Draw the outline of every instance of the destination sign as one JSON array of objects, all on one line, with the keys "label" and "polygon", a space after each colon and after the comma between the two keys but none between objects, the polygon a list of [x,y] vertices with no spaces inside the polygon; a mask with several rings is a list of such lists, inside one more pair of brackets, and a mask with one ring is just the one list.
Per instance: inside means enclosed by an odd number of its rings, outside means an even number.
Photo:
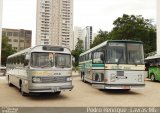
[{"label": "destination sign", "polygon": [[43,46],[43,50],[54,51],[64,51],[64,49],[65,48],[61,47],[56,46],[58,47],[54,46]]}]

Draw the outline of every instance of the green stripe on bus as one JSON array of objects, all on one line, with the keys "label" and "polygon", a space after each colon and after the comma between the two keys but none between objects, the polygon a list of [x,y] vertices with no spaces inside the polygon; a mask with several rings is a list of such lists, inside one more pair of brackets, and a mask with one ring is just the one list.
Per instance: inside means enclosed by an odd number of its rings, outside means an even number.
[{"label": "green stripe on bus", "polygon": [[104,64],[92,64],[92,67],[104,67]]}]

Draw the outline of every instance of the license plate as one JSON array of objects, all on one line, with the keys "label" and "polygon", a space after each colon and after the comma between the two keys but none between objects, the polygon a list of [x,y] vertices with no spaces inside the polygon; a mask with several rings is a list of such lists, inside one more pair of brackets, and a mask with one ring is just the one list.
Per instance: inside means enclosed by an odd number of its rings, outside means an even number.
[{"label": "license plate", "polygon": [[117,71],[117,76],[124,76],[124,71]]}]

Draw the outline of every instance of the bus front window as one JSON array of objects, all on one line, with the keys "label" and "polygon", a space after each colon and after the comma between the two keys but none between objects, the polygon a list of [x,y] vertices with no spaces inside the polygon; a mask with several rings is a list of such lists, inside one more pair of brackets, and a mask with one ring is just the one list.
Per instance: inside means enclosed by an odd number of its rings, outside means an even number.
[{"label": "bus front window", "polygon": [[56,54],[55,57],[55,65],[56,67],[65,68],[70,68],[71,66],[71,55],[67,54]]},{"label": "bus front window", "polygon": [[123,43],[117,43],[111,42],[108,44],[107,53],[107,59],[106,63],[117,64],[125,64],[126,62],[126,57],[125,53],[126,49],[125,48],[125,44]]},{"label": "bus front window", "polygon": [[134,44],[128,43],[127,46],[127,52],[128,64],[137,64],[135,65],[140,64],[144,64],[143,49],[143,45],[141,44]]},{"label": "bus front window", "polygon": [[31,56],[31,66],[34,67],[39,67],[43,68],[48,67],[53,67],[54,63],[53,53],[46,53],[48,52],[44,53],[34,52],[36,53],[32,53]]}]

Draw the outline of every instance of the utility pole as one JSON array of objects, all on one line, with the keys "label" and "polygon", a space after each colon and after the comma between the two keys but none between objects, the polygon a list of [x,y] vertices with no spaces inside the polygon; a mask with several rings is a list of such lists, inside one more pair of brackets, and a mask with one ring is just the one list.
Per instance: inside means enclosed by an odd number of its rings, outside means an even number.
[{"label": "utility pole", "polygon": [[160,45],[159,47],[160,43],[160,6],[159,8],[160,4],[160,0],[157,0],[157,4],[156,2],[157,6],[157,26],[156,24],[157,28],[157,54],[160,54]]},{"label": "utility pole", "polygon": [[1,54],[2,42],[2,14],[3,4],[3,0],[0,0],[0,66],[1,64]]}]

